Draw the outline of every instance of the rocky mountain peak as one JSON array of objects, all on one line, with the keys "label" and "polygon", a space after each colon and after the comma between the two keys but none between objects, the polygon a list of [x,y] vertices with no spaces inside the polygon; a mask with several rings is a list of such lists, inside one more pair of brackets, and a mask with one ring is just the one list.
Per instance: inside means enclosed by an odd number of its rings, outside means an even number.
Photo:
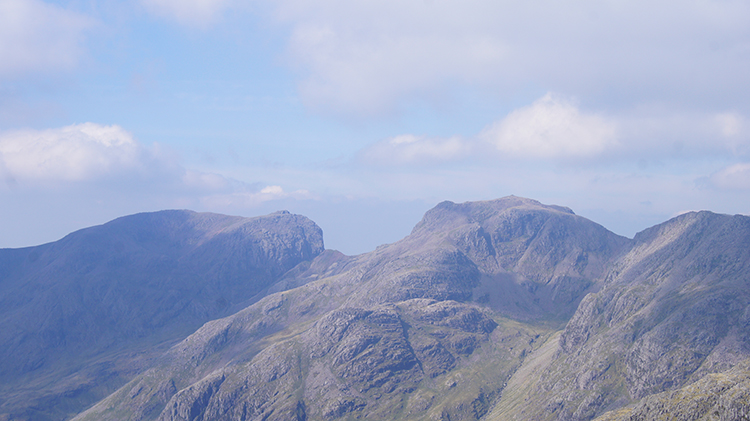
[{"label": "rocky mountain peak", "polygon": [[559,212],[574,215],[573,211],[566,207],[551,205],[545,205],[536,200],[514,196],[507,196],[496,200],[458,203],[443,201],[427,212],[422,219],[414,228],[412,233],[426,230],[434,233],[445,230],[449,230],[461,225],[477,223],[482,224],[511,211],[532,212],[536,211],[549,212]]}]

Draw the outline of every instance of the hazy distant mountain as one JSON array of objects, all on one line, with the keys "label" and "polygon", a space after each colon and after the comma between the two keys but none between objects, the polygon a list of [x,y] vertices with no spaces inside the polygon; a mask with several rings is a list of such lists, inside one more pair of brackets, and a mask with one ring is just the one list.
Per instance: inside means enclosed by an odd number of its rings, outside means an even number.
[{"label": "hazy distant mountain", "polygon": [[[748,365],[750,350],[750,218],[701,212],[685,214],[642,232],[631,240],[614,234],[567,209],[513,196],[491,201],[457,204],[445,201],[428,212],[407,238],[355,257],[323,249],[319,228],[304,218],[281,213],[251,220],[186,213],[170,232],[218,232],[240,220],[259,228],[232,231],[226,236],[204,234],[211,240],[181,240],[178,234],[128,237],[138,259],[125,260],[105,278],[120,279],[115,299],[97,295],[106,308],[138,307],[146,315],[95,319],[102,324],[75,324],[75,336],[60,349],[83,349],[92,342],[113,368],[84,371],[89,403],[108,389],[123,386],[75,418],[79,420],[279,420],[394,419],[435,420],[655,420],[665,414],[681,414],[676,419],[739,420],[748,415]],[[44,265],[27,264],[29,249],[0,252],[2,279],[39,279]],[[103,273],[103,259],[62,260],[59,273]],[[54,291],[70,312],[88,313],[85,303],[64,297],[77,295],[79,280]],[[69,357],[80,364],[63,373],[47,372],[49,382],[74,378],[84,359]],[[100,244],[80,237],[77,244],[84,250],[101,250]],[[151,273],[152,282],[124,278],[125,274]],[[183,302],[166,292],[184,282]],[[41,354],[60,345],[36,339]],[[3,363],[6,378],[20,383],[13,367]],[[130,332],[118,343],[106,327]],[[35,331],[18,324],[16,336],[31,335]],[[152,328],[152,340],[139,339],[144,326]],[[57,322],[68,319],[57,314],[43,319]],[[57,413],[62,413],[61,401],[49,402]],[[110,281],[92,281],[94,292]],[[117,372],[117,382],[108,382],[108,372]],[[149,344],[175,344],[167,350]],[[210,216],[212,222],[188,222]],[[148,214],[150,219],[171,214]],[[27,290],[17,286],[19,298]]]},{"label": "hazy distant mountain", "polygon": [[208,320],[230,314],[248,304],[287,271],[303,261],[312,259],[323,251],[322,231],[307,218],[282,212],[258,218],[244,218],[184,211],[165,211],[124,217],[103,225],[75,232],[56,242],[36,247],[0,250],[0,353],[2,360],[0,367],[0,413],[20,411],[33,419],[77,410],[118,386],[148,364],[160,344],[182,339]]}]

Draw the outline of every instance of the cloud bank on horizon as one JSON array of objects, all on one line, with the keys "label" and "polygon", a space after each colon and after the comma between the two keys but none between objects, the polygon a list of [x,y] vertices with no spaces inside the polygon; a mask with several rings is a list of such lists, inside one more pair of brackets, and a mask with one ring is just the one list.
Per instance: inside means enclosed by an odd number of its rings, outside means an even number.
[{"label": "cloud bank on horizon", "polygon": [[[0,162],[3,247],[29,245],[127,213],[173,207],[251,215],[284,208],[309,215],[323,226],[329,245],[350,252],[365,252],[381,242],[398,240],[429,206],[441,200],[479,200],[514,194],[565,205],[626,236],[689,208],[750,214],[750,3],[739,1],[654,2],[452,1],[325,1],[142,0],[138,2],[6,0],[0,2]],[[406,222],[384,229],[397,216]]]}]

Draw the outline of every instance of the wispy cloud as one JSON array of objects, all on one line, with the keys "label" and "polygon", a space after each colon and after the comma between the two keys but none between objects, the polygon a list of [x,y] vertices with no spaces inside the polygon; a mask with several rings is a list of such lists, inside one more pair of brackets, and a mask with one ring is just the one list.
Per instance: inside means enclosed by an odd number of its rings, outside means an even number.
[{"label": "wispy cloud", "polygon": [[86,32],[96,25],[96,21],[90,17],[38,0],[2,0],[0,4],[0,77],[19,77],[31,73],[52,73],[71,69],[77,66],[85,53]]},{"label": "wispy cloud", "polygon": [[725,190],[739,190],[750,191],[750,163],[739,163],[727,167],[711,175],[709,179],[713,186]]},{"label": "wispy cloud", "polygon": [[711,157],[744,158],[750,154],[750,134],[744,116],[734,111],[721,112],[669,111],[658,109],[637,109],[608,114],[582,109],[573,98],[553,93],[549,93],[527,106],[520,107],[490,123],[478,133],[466,137],[456,136],[444,138],[404,134],[379,141],[363,149],[357,156],[357,161],[378,166],[440,165],[458,162],[474,162],[477,166],[500,161],[553,162],[564,164],[630,162],[677,159],[699,160]]},{"label": "wispy cloud", "polygon": [[204,28],[217,21],[227,8],[231,6],[232,0],[141,0],[141,4],[151,13],[155,15],[173,20],[181,24],[189,26]]},{"label": "wispy cloud", "polygon": [[41,130],[19,130],[0,133],[0,179],[5,181],[6,186],[16,190],[53,189],[111,189],[126,195],[137,195],[144,199],[158,194],[161,203],[206,209],[228,210],[250,209],[266,202],[284,199],[315,199],[308,191],[301,189],[286,191],[279,185],[256,182],[246,183],[220,174],[183,167],[176,155],[158,145],[145,146],[119,125],[102,125],[94,123],[85,123],[60,128]]},{"label": "wispy cloud", "polygon": [[444,138],[432,138],[407,134],[393,137],[376,143],[360,152],[359,159],[369,164],[390,166],[391,165],[408,165],[425,163],[446,162],[454,161],[465,157],[470,154],[473,146],[471,142],[458,137]]},{"label": "wispy cloud", "polygon": [[269,185],[257,190],[233,191],[225,193],[204,196],[199,199],[200,206],[209,209],[245,210],[255,208],[267,202],[279,201],[284,199],[313,200],[317,198],[307,190],[297,190],[288,192],[278,185]]},{"label": "wispy cloud", "polygon": [[735,103],[744,99],[736,86],[744,85],[750,58],[747,54],[747,29],[750,25],[750,4],[740,1],[706,1],[686,3],[672,0],[617,2],[578,1],[571,3],[549,1],[523,2],[470,0],[466,1],[362,1],[326,0],[315,2],[299,0],[277,1],[276,19],[290,28],[288,57],[302,72],[300,91],[308,106],[342,113],[371,114],[390,110],[401,102],[416,97],[426,98],[457,84],[474,87],[494,94],[505,95],[524,91],[533,86],[629,105],[652,101],[671,101],[676,98],[700,108],[706,100],[725,99]]}]

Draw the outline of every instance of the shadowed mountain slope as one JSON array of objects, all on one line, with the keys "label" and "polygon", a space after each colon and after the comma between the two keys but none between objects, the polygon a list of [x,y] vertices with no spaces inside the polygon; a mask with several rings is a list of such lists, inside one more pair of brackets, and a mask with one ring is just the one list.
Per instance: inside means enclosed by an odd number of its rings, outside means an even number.
[{"label": "shadowed mountain slope", "polygon": [[147,365],[149,356],[156,355],[154,346],[182,339],[208,320],[227,315],[247,305],[287,271],[303,261],[312,259],[323,251],[322,231],[305,217],[282,212],[258,218],[245,218],[185,211],[164,211],[134,215],[73,233],[56,242],[30,248],[0,250],[0,354],[4,356],[0,369],[1,413],[23,411],[32,419],[43,419],[48,407],[57,407],[57,411],[75,410],[77,405],[86,404]]},{"label": "shadowed mountain slope", "polygon": [[[282,278],[291,284],[297,276],[305,279],[300,287],[272,295],[230,317],[210,322],[165,354],[160,363],[79,417],[83,420],[148,419],[170,420],[333,419],[357,417],[387,419],[477,419],[486,414],[507,380],[527,355],[553,331],[550,327],[514,321],[507,316],[517,315],[525,320],[555,319],[576,305],[587,291],[598,288],[607,263],[624,251],[630,242],[563,208],[543,205],[528,199],[512,197],[492,201],[456,205],[445,201],[429,212],[407,238],[356,257],[323,255]],[[500,284],[518,297],[505,297],[507,291],[492,289]],[[531,306],[518,303],[525,299]]]},{"label": "shadowed mountain slope", "polygon": [[602,290],[585,298],[561,335],[553,337],[543,351],[531,357],[536,360],[534,369],[515,376],[509,383],[509,389],[488,419],[507,420],[588,420],[606,411],[653,394],[676,389],[696,381],[708,374],[725,370],[750,357],[750,218],[700,212],[685,214],[638,234],[630,251],[614,263],[605,280]]}]

